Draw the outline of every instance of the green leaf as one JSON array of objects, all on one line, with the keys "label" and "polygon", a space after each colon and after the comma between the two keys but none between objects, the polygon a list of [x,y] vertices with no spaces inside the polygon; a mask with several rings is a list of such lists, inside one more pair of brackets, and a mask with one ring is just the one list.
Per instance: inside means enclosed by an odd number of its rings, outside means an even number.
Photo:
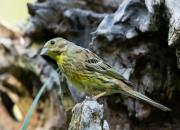
[{"label": "green leaf", "polygon": [[35,108],[36,107],[39,100],[41,96],[45,90],[51,80],[51,76],[43,85],[39,91],[32,104],[31,107],[30,107],[28,112],[26,116],[22,125],[21,130],[26,130],[30,120],[33,112]]}]

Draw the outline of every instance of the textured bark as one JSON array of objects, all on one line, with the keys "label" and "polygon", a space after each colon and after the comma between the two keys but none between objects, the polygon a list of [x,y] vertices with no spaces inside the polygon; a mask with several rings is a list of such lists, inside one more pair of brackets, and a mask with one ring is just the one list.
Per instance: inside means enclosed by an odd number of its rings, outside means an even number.
[{"label": "textured bark", "polygon": [[[136,1],[128,0],[126,1],[125,1],[121,4],[116,12],[112,14],[106,16],[98,27],[95,34],[97,36],[103,36],[110,42],[116,39],[123,39],[121,40],[131,39],[142,33],[153,31],[157,31],[158,27],[156,24],[158,19],[158,13],[154,13],[154,12],[159,10],[160,4],[158,2],[151,5],[153,3],[143,3],[142,1],[134,0]],[[154,8],[151,6],[155,6]]]},{"label": "textured bark", "polygon": [[173,46],[177,45],[178,43],[179,45],[180,39],[180,23],[179,18],[180,20],[180,13],[179,15],[180,9],[180,1],[178,0],[171,1],[169,0],[165,0],[165,4],[167,8],[168,14],[169,12],[169,26],[168,41],[168,45]]},{"label": "textured bark", "polygon": [[[59,76],[55,70],[52,67],[48,65],[46,61],[39,56],[38,51],[41,46],[32,46],[26,47],[31,44],[29,44],[28,40],[24,39],[21,33],[15,29],[3,22],[3,23],[0,22],[1,25],[0,28],[5,31],[0,32],[0,108],[1,114],[0,121],[3,128],[10,129],[19,129],[21,125],[23,118],[27,112],[32,101],[41,86],[43,82],[45,82],[51,74],[53,80],[48,84],[48,89],[55,88],[60,85]],[[41,111],[43,110],[42,106],[45,108],[44,111],[50,111],[50,109],[55,108],[55,106],[52,99],[50,104],[49,102],[50,96],[46,93],[42,100],[46,97],[46,101],[41,101],[41,105],[36,107]],[[29,129],[35,129],[33,125],[37,126],[39,117],[41,112],[40,113],[36,111],[35,114],[33,114]],[[44,112],[44,116],[40,119],[47,121],[51,119],[49,118],[54,116],[54,115],[60,107],[58,104],[58,109],[53,110],[52,112],[47,114]],[[62,117],[64,111],[58,114]],[[61,125],[58,123],[54,126]],[[50,107],[46,107],[48,103]],[[64,120],[61,118],[61,123]],[[46,126],[49,128],[51,126]]]},{"label": "textured bark", "polygon": [[47,0],[47,1],[33,5],[34,4],[28,4],[28,10],[32,17],[29,22],[26,29],[25,30],[25,35],[34,37],[38,38],[41,35],[45,35],[49,37],[49,38],[54,36],[59,35],[66,37],[74,41],[79,41],[79,45],[80,44],[87,47],[87,44],[91,41],[91,37],[90,33],[96,29],[95,27],[96,27],[106,14],[104,14],[96,13],[92,11],[79,8],[72,8],[72,4],[73,3],[69,2],[54,0]]},{"label": "textured bark", "polygon": [[[177,69],[176,62],[175,49],[168,47],[167,36],[168,32],[167,15],[162,16],[162,13],[167,11],[163,5],[162,1],[144,1],[144,2],[137,0],[128,0],[123,2],[115,13],[106,16],[97,28],[94,34],[93,42],[91,43],[91,47],[96,53],[102,57],[112,66],[120,73],[126,78],[130,80],[136,84],[135,90],[139,91],[162,103],[167,104],[172,104],[173,101],[177,100],[178,95],[175,91],[179,92],[179,79],[178,81],[179,70]],[[109,99],[109,103],[117,109],[118,107],[117,102],[124,104],[127,108],[127,115],[120,111],[119,119],[122,120],[118,122],[116,119],[118,116],[114,119],[112,117],[114,116],[112,111],[108,119],[111,129],[118,129],[118,125],[112,127],[111,122],[116,122],[116,124],[120,124],[120,129],[144,129],[144,121],[139,126],[131,120],[128,116],[137,118],[141,120],[149,121],[145,123],[148,129],[166,129],[166,128],[161,128],[160,122],[165,125],[167,123],[167,129],[179,129],[178,123],[175,122],[179,122],[179,117],[170,118],[173,113],[170,114],[158,112],[159,117],[165,116],[164,121],[163,119],[159,120],[154,114],[157,110],[149,106],[141,102],[136,101],[131,99],[127,99],[123,98],[120,102],[118,99],[114,100]],[[178,104],[174,102],[176,104],[176,108],[172,108],[175,112],[179,106]],[[175,120],[172,124],[165,119]],[[122,122],[128,122],[126,127],[122,123]],[[150,127],[153,123],[154,128]]]},{"label": "textured bark", "polygon": [[71,121],[69,125],[69,126],[68,130],[109,130],[109,127],[106,121],[103,120],[103,105],[101,105],[94,100],[90,99],[87,99],[81,103],[75,105],[75,107],[73,109],[73,113]]}]

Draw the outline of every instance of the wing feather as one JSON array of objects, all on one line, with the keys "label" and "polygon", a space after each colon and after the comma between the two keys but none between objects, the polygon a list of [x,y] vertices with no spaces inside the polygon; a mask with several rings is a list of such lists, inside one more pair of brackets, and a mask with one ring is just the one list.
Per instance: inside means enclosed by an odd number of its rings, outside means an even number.
[{"label": "wing feather", "polygon": [[117,73],[115,69],[114,69],[109,65],[105,63],[102,59],[92,52],[89,51],[89,50],[85,50],[88,51],[86,60],[85,61],[85,65],[86,69],[90,70],[88,71],[92,71],[99,72],[100,73],[111,77],[122,81],[127,84],[131,86],[134,86],[131,82],[127,80],[122,76],[118,73]]}]

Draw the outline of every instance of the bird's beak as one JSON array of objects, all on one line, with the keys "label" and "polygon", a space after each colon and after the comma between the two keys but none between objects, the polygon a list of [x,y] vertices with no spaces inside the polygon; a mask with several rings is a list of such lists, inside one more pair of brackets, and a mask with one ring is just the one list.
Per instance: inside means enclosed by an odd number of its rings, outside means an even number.
[{"label": "bird's beak", "polygon": [[54,68],[57,68],[58,66],[56,60],[54,60],[54,58],[50,53],[50,49],[45,47],[43,48],[42,49],[40,53],[41,56],[48,62],[52,65],[53,65]]},{"label": "bird's beak", "polygon": [[41,52],[40,53],[41,56],[49,54],[48,53],[48,48],[42,48]]}]

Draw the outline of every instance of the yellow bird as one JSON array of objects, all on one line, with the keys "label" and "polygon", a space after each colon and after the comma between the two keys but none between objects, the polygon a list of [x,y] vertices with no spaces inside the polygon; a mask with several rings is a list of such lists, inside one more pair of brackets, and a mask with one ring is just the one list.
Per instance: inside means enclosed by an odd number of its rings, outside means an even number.
[{"label": "yellow bird", "polygon": [[138,99],[139,99],[148,103],[162,110],[166,111],[170,111],[172,110],[156,102],[144,95],[136,91],[135,91],[130,87],[128,86],[133,86],[131,82],[126,80],[111,67],[108,65],[99,57],[94,53],[89,50],[76,45],[73,43],[66,40],[62,38],[55,38],[50,40],[46,43],[41,51],[41,55],[43,55],[55,60],[59,68],[64,74],[69,81],[79,90],[84,92],[90,95],[97,95],[94,97],[98,98],[102,96],[109,95],[116,93],[118,93]]}]

